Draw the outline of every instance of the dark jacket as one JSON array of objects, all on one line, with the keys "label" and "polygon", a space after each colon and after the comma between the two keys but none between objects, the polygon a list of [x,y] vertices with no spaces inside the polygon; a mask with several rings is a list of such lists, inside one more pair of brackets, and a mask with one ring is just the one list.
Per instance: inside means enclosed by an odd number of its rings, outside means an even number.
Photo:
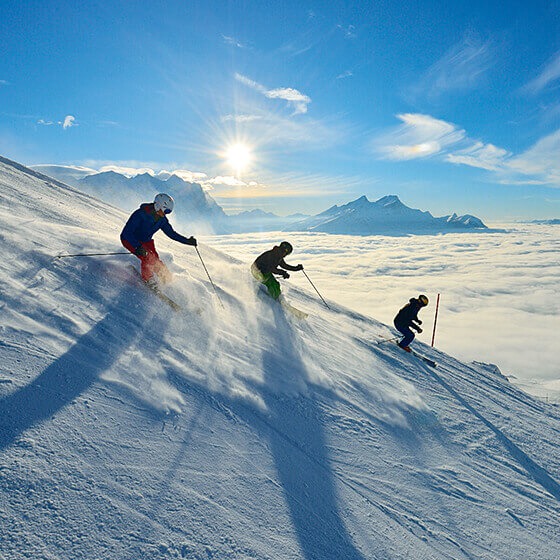
[{"label": "dark jacket", "polygon": [[121,239],[131,244],[134,248],[138,248],[143,243],[151,240],[154,234],[160,229],[170,238],[184,244],[193,244],[190,240],[176,232],[172,227],[166,216],[161,217],[155,212],[153,203],[144,203],[130,216],[121,233]]},{"label": "dark jacket", "polygon": [[273,273],[273,274],[284,275],[283,271],[278,268],[293,271],[297,271],[301,270],[300,265],[296,266],[288,265],[284,260],[284,251],[278,246],[274,246],[274,248],[261,254],[255,261],[254,263],[259,270],[264,274]]},{"label": "dark jacket", "polygon": [[423,322],[416,317],[419,311],[423,306],[419,300],[415,298],[411,298],[408,303],[402,308],[394,318],[394,322],[395,326],[400,327],[411,327],[417,330],[417,326],[415,323],[421,324]]}]

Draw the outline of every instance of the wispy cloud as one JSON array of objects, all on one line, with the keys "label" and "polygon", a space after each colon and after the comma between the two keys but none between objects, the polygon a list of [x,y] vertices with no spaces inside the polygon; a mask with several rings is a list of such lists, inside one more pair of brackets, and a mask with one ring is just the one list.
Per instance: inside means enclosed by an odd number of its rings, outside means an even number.
[{"label": "wispy cloud", "polygon": [[384,159],[399,161],[416,159],[440,155],[448,163],[478,168],[494,173],[496,182],[506,184],[525,184],[546,185],[560,188],[560,129],[536,142],[532,147],[517,155],[501,147],[469,138],[465,131],[453,124],[424,114],[403,114],[397,116],[404,124],[374,141],[375,150]]},{"label": "wispy cloud", "polygon": [[492,171],[496,171],[502,168],[506,159],[512,154],[506,150],[490,144],[485,144],[482,142],[475,142],[472,146],[454,153],[446,155],[445,160],[451,163],[461,164],[479,168]]},{"label": "wispy cloud", "polygon": [[294,108],[294,115],[307,113],[307,108],[311,100],[308,96],[293,88],[285,87],[270,89],[259,83],[243,75],[236,73],[234,78],[241,83],[251,88],[270,99],[281,99],[287,101],[289,105]]},{"label": "wispy cloud", "polygon": [[0,80],[0,86],[1,86],[5,85],[3,86],[12,85],[6,80]]},{"label": "wispy cloud", "polygon": [[221,186],[236,187],[243,187],[248,186],[248,183],[236,177],[232,176],[216,176],[205,181],[205,183],[215,186],[217,185]]},{"label": "wispy cloud", "polygon": [[440,153],[448,147],[464,139],[465,131],[457,128],[454,124],[423,114],[414,114],[409,113],[396,116],[404,123],[393,131],[376,141],[376,149],[385,159],[396,160],[408,160],[428,157]]},{"label": "wispy cloud", "polygon": [[336,78],[337,80],[349,78],[353,76],[354,75],[352,71],[348,70],[347,70],[336,76]]},{"label": "wispy cloud", "polygon": [[338,26],[337,24],[337,29],[341,30],[346,38],[349,39],[355,39],[357,36],[356,28],[355,26],[350,24],[348,25],[343,25],[339,24]]},{"label": "wispy cloud", "polygon": [[560,130],[557,131],[541,139],[528,149],[520,154],[515,155],[508,151],[490,144],[485,144],[481,142],[477,142],[471,147],[446,156],[446,161],[457,164],[461,164],[494,172],[496,180],[502,184],[523,185],[545,185],[560,188],[560,140]]},{"label": "wispy cloud", "polygon": [[536,95],[555,82],[560,79],[560,52],[558,52],[545,64],[537,77],[536,77],[524,86],[523,91]]},{"label": "wispy cloud", "polygon": [[411,89],[413,96],[426,96],[430,98],[437,97],[448,92],[469,91],[476,87],[486,73],[496,63],[495,45],[490,41],[483,41],[477,37],[469,37],[452,47],[422,75],[418,82]]},{"label": "wispy cloud", "polygon": [[541,139],[530,148],[521,154],[508,160],[507,166],[510,171],[540,180],[545,184],[550,184],[560,188],[560,128],[557,131]]},{"label": "wispy cloud", "polygon": [[74,126],[78,126],[75,121],[75,117],[71,115],[67,115],[63,121],[55,121],[40,119],[36,123],[43,126],[51,126],[56,125],[60,126],[65,130]]},{"label": "wispy cloud", "polygon": [[227,36],[222,34],[222,38],[225,43],[238,48],[242,49],[247,48],[247,45],[243,43],[234,37],[230,36]]},{"label": "wispy cloud", "polygon": [[77,126],[75,122],[75,117],[71,115],[67,115],[64,120],[62,124],[63,129],[67,129],[74,126]]}]

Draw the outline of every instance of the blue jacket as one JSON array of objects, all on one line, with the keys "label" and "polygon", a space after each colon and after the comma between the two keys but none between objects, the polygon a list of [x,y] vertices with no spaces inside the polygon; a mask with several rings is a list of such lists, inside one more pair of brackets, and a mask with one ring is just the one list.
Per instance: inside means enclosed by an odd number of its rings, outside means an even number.
[{"label": "blue jacket", "polygon": [[192,244],[191,240],[179,234],[173,229],[166,216],[160,217],[154,210],[153,203],[144,203],[135,211],[130,216],[121,233],[121,240],[124,240],[131,244],[134,248],[138,248],[143,243],[151,240],[154,234],[160,229],[170,238],[184,244]]}]

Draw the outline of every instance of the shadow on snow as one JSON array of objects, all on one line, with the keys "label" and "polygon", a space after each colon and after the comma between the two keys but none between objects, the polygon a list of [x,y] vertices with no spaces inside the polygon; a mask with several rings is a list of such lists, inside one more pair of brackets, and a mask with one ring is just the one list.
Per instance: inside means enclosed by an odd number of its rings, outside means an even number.
[{"label": "shadow on snow", "polygon": [[131,291],[124,288],[110,304],[105,317],[91,328],[87,333],[80,337],[70,349],[51,364],[29,384],[0,400],[0,451],[11,445],[27,430],[51,418],[94,384],[101,374],[109,368],[118,358],[123,350],[129,346],[142,328],[142,323],[146,320],[147,310],[142,305],[134,309],[135,321],[123,321],[118,311],[126,308],[131,300]]}]

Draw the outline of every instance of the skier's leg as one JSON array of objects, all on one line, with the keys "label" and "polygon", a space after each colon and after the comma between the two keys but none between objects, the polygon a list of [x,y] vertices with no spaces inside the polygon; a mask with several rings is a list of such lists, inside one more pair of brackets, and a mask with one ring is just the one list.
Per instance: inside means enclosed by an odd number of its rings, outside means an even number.
[{"label": "skier's leg", "polygon": [[146,242],[142,243],[142,247],[146,250],[146,256],[140,257],[141,263],[141,271],[142,279],[146,282],[152,278],[154,274],[154,270],[157,264],[160,259],[155,247],[153,240]]},{"label": "skier's leg", "polygon": [[154,271],[158,276],[161,281],[165,284],[169,283],[173,280],[173,275],[166,265],[158,258],[154,266]]},{"label": "skier's leg", "polygon": [[265,281],[262,283],[267,286],[269,294],[274,300],[278,299],[281,293],[280,283],[277,281],[271,273],[270,273],[266,275]]},{"label": "skier's leg", "polygon": [[254,278],[261,283],[267,287],[269,295],[274,299],[278,299],[280,295],[281,291],[279,282],[275,279],[271,272],[265,274],[260,271],[257,266],[253,263],[251,267],[251,272]]},{"label": "skier's leg", "polygon": [[411,343],[415,336],[411,330],[408,325],[404,325],[399,322],[394,321],[394,327],[405,337],[397,344],[403,348],[407,346]]},{"label": "skier's leg", "polygon": [[253,263],[250,270],[252,275],[254,279],[261,283],[265,282],[265,276],[258,268],[255,263]]},{"label": "skier's leg", "polygon": [[[136,254],[135,249],[127,240],[120,240],[123,246],[141,261],[141,276],[144,281],[148,281],[154,275],[154,268],[160,260],[154,245],[153,241],[142,243],[142,247],[147,251],[146,255],[142,256]],[[163,263],[161,263],[164,267]]]},{"label": "skier's leg", "polygon": [[412,331],[409,327],[405,327],[400,331],[404,334],[404,338],[397,344],[403,348],[408,347],[415,337],[414,333]]}]

